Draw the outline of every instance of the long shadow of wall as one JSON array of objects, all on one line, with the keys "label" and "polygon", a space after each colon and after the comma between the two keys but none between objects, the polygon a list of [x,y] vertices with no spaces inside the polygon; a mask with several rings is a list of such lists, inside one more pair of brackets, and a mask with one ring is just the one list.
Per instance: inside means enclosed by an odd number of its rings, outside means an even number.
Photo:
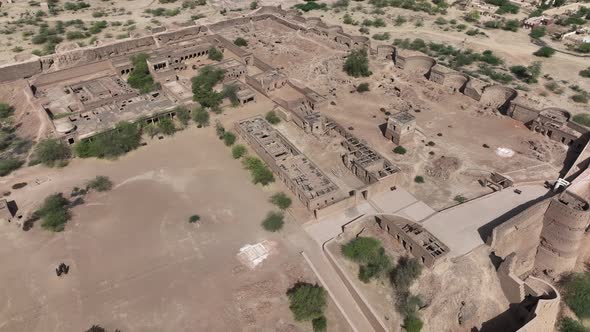
[{"label": "long shadow of wall", "polygon": [[[542,201],[555,195],[555,192],[550,191],[542,196],[528,202],[522,204],[516,207],[494,219],[488,223],[479,227],[477,231],[484,242],[487,242],[487,240],[492,234],[493,229],[498,226],[507,221],[513,217],[519,214],[528,208]],[[507,188],[506,190],[511,190]]]},{"label": "long shadow of wall", "polygon": [[576,164],[577,159],[582,151],[574,147],[581,146],[586,146],[590,139],[590,132],[588,132],[579,137],[572,145],[568,150],[561,169],[560,173],[560,177],[564,178],[572,167],[578,167],[580,170],[570,175],[566,180],[570,181],[570,182],[574,179],[584,170],[590,165],[590,158],[584,159],[586,160],[581,160]]}]

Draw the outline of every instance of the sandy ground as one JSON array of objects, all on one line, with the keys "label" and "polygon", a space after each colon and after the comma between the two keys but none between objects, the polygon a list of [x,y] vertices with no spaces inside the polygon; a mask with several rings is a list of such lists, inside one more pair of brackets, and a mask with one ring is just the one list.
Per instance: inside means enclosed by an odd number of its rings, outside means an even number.
[{"label": "sandy ground", "polygon": [[[249,175],[215,136],[213,128],[197,129],[193,127],[170,138],[154,142],[115,161],[75,160],[66,169],[52,170],[35,167],[20,171],[19,180],[46,177],[44,182],[15,191],[11,196],[28,209],[49,193],[60,191],[66,192],[98,174],[108,175],[114,182],[116,187],[109,193],[92,193],[86,197],[86,204],[73,208],[73,218],[62,233],[49,233],[36,225],[26,233],[9,224],[0,224],[0,256],[3,263],[3,285],[0,296],[5,300],[0,307],[0,331],[80,331],[94,324],[124,331],[260,330],[287,331],[311,330],[311,325],[292,321],[285,290],[297,280],[315,281],[315,277],[300,255],[298,246],[289,239],[297,238],[300,228],[288,217],[286,230],[278,234],[266,233],[260,226],[261,220],[272,208],[267,199],[278,187],[260,188],[249,183]],[[273,244],[271,256],[252,271],[239,262],[236,256],[240,247],[268,240]],[[330,326],[339,331],[349,328],[331,302],[327,313]],[[53,270],[61,261],[71,266],[68,276],[58,278]],[[188,224],[187,217],[198,213],[202,220],[197,224]],[[14,179],[2,178],[1,186],[4,190]]]}]

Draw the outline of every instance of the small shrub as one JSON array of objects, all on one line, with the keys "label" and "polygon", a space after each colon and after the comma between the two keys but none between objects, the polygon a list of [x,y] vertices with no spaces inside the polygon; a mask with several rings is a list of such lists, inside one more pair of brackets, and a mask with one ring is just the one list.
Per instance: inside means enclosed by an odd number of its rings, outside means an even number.
[{"label": "small shrub", "polygon": [[379,40],[381,41],[385,40],[389,40],[390,38],[390,34],[388,32],[384,32],[379,34],[375,34],[371,37],[375,40]]},{"label": "small shrub", "polygon": [[456,202],[462,204],[460,203],[464,203],[467,199],[464,196],[460,195],[456,195],[454,198],[454,202],[455,200]]},{"label": "small shrub", "polygon": [[321,286],[303,282],[298,282],[291,288],[287,292],[290,302],[290,308],[296,321],[307,321],[316,319],[323,316],[323,312],[327,304],[326,299],[326,291]]},{"label": "small shrub", "polygon": [[258,158],[252,156],[248,156],[242,160],[244,167],[250,171],[252,177],[252,181],[255,185],[259,183],[265,186],[275,181],[272,171]]},{"label": "small shrub", "polygon": [[360,93],[369,91],[370,89],[369,83],[361,83],[356,87],[356,91]]},{"label": "small shrub", "polygon": [[326,10],[327,8],[327,4],[325,3],[318,3],[314,1],[310,1],[303,3],[294,5],[293,7],[300,10],[304,12],[308,12],[314,10]]},{"label": "small shrub", "polygon": [[266,121],[267,121],[272,124],[275,125],[281,122],[280,116],[279,118],[276,113],[277,112],[271,111],[270,111],[266,113],[265,117]]},{"label": "small shrub", "polygon": [[239,159],[243,156],[244,156],[246,152],[246,147],[243,145],[239,144],[232,146],[232,157],[235,159]]},{"label": "small shrub", "polygon": [[533,53],[533,55],[540,57],[544,57],[548,58],[552,56],[555,52],[555,51],[553,48],[545,46],[542,47]]},{"label": "small shrub", "polygon": [[545,36],[546,31],[546,27],[542,26],[540,26],[532,29],[529,35],[531,38],[538,39],[544,36]]},{"label": "small shrub", "polygon": [[234,40],[234,44],[238,46],[242,46],[244,47],[248,45],[248,43],[244,38],[238,37]]},{"label": "small shrub", "polygon": [[251,10],[254,10],[258,8],[258,3],[257,1],[253,1],[249,4],[251,5],[249,6]]},{"label": "small shrub", "polygon": [[274,212],[270,212],[264,220],[263,219],[262,225],[265,230],[272,232],[276,232],[282,229],[282,228],[284,224],[284,217],[282,213]]},{"label": "small shrub", "polygon": [[272,196],[271,195],[270,202],[275,205],[276,205],[279,209],[284,210],[290,207],[292,203],[292,201],[290,197],[285,194],[281,192],[282,193],[277,193]]},{"label": "small shrub", "polygon": [[42,228],[55,232],[59,232],[65,230],[65,225],[70,218],[70,215],[68,209],[69,201],[60,193],[48,196],[44,201],[42,205],[38,210],[34,212],[34,217],[40,218],[42,221]]},{"label": "small shrub", "polygon": [[404,155],[407,151],[407,149],[402,146],[398,146],[393,149],[393,152],[397,154]]},{"label": "small shrub", "polygon": [[579,93],[574,95],[570,98],[575,102],[578,103],[582,103],[584,104],[588,103],[588,95],[585,93]]},{"label": "small shrub", "polygon": [[398,15],[395,20],[394,23],[395,26],[400,26],[407,22],[407,20],[404,16]]},{"label": "small shrub", "polygon": [[503,25],[502,28],[504,30],[515,32],[517,31],[520,25],[520,23],[518,20],[514,19],[510,20],[506,20]]},{"label": "small shrub", "polygon": [[579,72],[579,75],[586,78],[590,78],[590,67],[587,67],[589,68],[583,70]]},{"label": "small shrub", "polygon": [[159,119],[158,124],[159,131],[163,134],[169,136],[173,135],[176,131],[177,130],[175,125],[171,118],[167,117],[166,117]]},{"label": "small shrub", "polygon": [[186,127],[188,125],[189,121],[191,118],[190,113],[185,107],[179,106],[175,108],[176,114],[176,116],[182,125]]},{"label": "small shrub", "polygon": [[414,178],[414,182],[417,183],[421,184],[425,182],[425,180],[423,176],[417,176]]},{"label": "small shrub", "polygon": [[112,181],[107,177],[105,176],[97,176],[96,178],[88,182],[87,187],[95,190],[99,192],[103,192],[111,190],[113,185]]},{"label": "small shrub", "polygon": [[314,332],[326,332],[327,330],[327,321],[324,315],[321,316],[312,320],[312,327]]},{"label": "small shrub", "polygon": [[228,146],[232,146],[235,142],[237,138],[236,135],[231,132],[227,131],[223,134],[223,140],[225,145]]},{"label": "small shrub", "polygon": [[190,215],[188,222],[191,223],[196,223],[200,220],[200,216],[198,215],[192,215],[191,217]]},{"label": "small shrub", "polygon": [[420,319],[416,314],[410,314],[405,317],[404,320],[403,326],[406,332],[418,332],[422,331],[423,323]]}]

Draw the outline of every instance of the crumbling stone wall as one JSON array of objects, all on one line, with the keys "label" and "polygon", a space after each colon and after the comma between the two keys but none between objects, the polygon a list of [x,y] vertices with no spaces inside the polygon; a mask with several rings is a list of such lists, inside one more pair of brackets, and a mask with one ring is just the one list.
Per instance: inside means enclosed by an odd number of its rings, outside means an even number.
[{"label": "crumbling stone wall", "polygon": [[485,87],[479,101],[485,105],[494,107],[494,108],[502,110],[506,110],[511,100],[517,97],[517,91],[509,87],[494,84]]},{"label": "crumbling stone wall", "polygon": [[38,74],[42,72],[42,68],[41,61],[38,59],[34,60],[1,66],[0,67],[0,82],[5,82],[30,77],[34,75]]},{"label": "crumbling stone wall", "polygon": [[561,298],[557,289],[550,284],[540,279],[530,276],[523,280],[514,273],[517,257],[512,253],[500,266],[497,274],[503,291],[511,306],[507,313],[512,316],[512,321],[519,322],[519,326],[517,332],[553,332],[559,311],[559,306]]},{"label": "crumbling stone wall", "polygon": [[491,236],[487,239],[487,243],[492,249],[495,255],[501,258],[506,259],[511,253],[516,253],[519,263],[515,268],[515,272],[520,275],[532,270],[543,226],[542,219],[551,199],[546,199],[534,205],[493,229]]},{"label": "crumbling stone wall", "polygon": [[500,283],[500,284],[505,296],[510,303],[520,303],[525,297],[525,284],[523,280],[519,278],[515,271],[517,260],[515,253],[511,253],[499,267],[497,273]]}]

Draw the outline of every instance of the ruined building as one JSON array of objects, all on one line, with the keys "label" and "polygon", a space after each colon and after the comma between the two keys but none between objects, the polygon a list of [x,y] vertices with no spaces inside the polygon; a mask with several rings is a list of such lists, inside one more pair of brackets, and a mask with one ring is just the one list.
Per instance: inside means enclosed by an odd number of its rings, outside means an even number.
[{"label": "ruined building", "polygon": [[426,230],[419,224],[398,216],[384,216],[375,217],[379,226],[403,246],[407,253],[418,259],[426,266],[431,268],[441,261],[449,253],[449,248],[433,235]]},{"label": "ruined building", "polygon": [[322,171],[264,119],[259,116],[240,121],[235,126],[236,130],[250,145],[272,170],[301,201],[310,210],[320,209],[339,201],[343,196],[339,189]]},{"label": "ruined building", "polygon": [[398,145],[402,145],[412,143],[416,125],[416,120],[414,116],[407,112],[399,112],[389,117],[387,123],[385,132],[385,136],[388,140],[392,140],[394,144]]}]

